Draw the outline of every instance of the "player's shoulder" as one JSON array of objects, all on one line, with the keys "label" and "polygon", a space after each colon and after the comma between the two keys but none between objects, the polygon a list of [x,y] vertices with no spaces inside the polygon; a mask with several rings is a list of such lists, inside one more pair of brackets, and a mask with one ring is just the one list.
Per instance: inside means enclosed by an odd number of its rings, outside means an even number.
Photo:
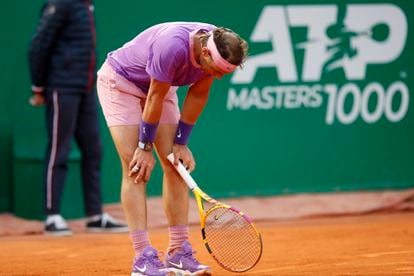
[{"label": "player's shoulder", "polygon": [[157,42],[153,43],[152,47],[152,51],[162,53],[163,56],[170,56],[180,60],[185,58],[188,54],[189,49],[188,45],[188,42],[186,42],[185,38],[176,34],[171,34],[171,35],[159,37],[157,40]]},{"label": "player's shoulder", "polygon": [[177,24],[166,24],[162,26],[161,26],[158,31],[156,35],[156,39],[155,39],[157,44],[161,44],[163,48],[177,48],[181,47],[185,44],[186,44],[189,38],[189,32],[181,26]]},{"label": "player's shoulder", "polygon": [[201,30],[209,31],[215,28],[215,26],[211,24],[206,23],[194,22],[167,22],[169,23],[164,23],[160,29],[159,35],[158,39],[162,40],[166,40],[172,43],[188,43],[190,33],[194,31]]}]

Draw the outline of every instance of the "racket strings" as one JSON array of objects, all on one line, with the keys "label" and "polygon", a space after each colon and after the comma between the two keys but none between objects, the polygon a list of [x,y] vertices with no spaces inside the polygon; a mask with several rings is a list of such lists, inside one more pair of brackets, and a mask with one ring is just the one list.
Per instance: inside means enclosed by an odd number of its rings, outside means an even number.
[{"label": "racket strings", "polygon": [[249,269],[256,264],[261,255],[261,241],[260,236],[252,224],[246,217],[235,211],[226,207],[215,207],[210,210],[207,213],[205,224],[205,239],[213,255],[222,266],[232,271],[244,271]]}]

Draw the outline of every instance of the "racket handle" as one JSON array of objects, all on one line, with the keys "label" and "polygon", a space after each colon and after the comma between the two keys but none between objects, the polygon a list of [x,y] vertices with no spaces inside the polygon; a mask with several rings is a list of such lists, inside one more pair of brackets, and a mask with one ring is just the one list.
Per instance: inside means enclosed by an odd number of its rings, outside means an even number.
[{"label": "racket handle", "polygon": [[190,189],[194,189],[194,188],[198,187],[198,186],[195,181],[190,174],[185,168],[181,162],[180,161],[177,167],[174,164],[174,157],[173,153],[170,153],[167,157],[167,158],[183,179]]}]

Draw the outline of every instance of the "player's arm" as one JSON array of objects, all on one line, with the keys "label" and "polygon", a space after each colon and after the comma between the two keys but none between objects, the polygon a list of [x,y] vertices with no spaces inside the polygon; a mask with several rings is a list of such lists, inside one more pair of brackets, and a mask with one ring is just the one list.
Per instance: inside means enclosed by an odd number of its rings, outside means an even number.
[{"label": "player's arm", "polygon": [[163,101],[170,88],[170,83],[162,82],[155,79],[151,78],[150,88],[147,97],[142,117],[140,124],[138,148],[135,150],[133,158],[129,164],[130,176],[132,176],[136,173],[135,180],[136,184],[142,181],[147,182],[155,165],[155,160],[152,153],[152,144],[155,139],[156,130],[161,116],[162,111]]},{"label": "player's arm", "polygon": [[151,78],[150,86],[145,105],[144,112],[143,110],[142,120],[147,123],[158,124],[161,116],[163,101],[170,88],[171,84],[169,83],[159,81],[153,78]]},{"label": "player's arm", "polygon": [[205,106],[207,102],[211,85],[213,84],[214,77],[207,77],[198,81],[191,86],[190,87],[183,103],[181,114],[181,121],[185,122],[185,123],[194,125]]},{"label": "player's arm", "polygon": [[191,172],[195,169],[195,161],[190,150],[188,149],[187,144],[193,127],[206,104],[208,99],[210,88],[213,82],[214,77],[207,77],[198,81],[191,86],[190,87],[182,106],[181,117],[178,125],[173,147],[173,151],[175,158],[174,164],[177,166],[180,159],[181,159],[186,168]]}]

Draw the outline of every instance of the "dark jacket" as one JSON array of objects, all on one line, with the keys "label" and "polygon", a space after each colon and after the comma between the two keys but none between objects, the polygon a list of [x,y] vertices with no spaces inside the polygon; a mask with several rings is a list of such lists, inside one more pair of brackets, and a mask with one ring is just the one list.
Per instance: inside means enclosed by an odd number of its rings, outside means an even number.
[{"label": "dark jacket", "polygon": [[43,6],[41,17],[35,33],[31,41],[29,52],[29,64],[32,82],[34,86],[45,87],[46,91],[57,90],[60,92],[69,93],[84,91],[90,91],[94,86],[96,78],[96,46],[96,39],[94,17],[92,4],[90,0],[50,0]]}]

